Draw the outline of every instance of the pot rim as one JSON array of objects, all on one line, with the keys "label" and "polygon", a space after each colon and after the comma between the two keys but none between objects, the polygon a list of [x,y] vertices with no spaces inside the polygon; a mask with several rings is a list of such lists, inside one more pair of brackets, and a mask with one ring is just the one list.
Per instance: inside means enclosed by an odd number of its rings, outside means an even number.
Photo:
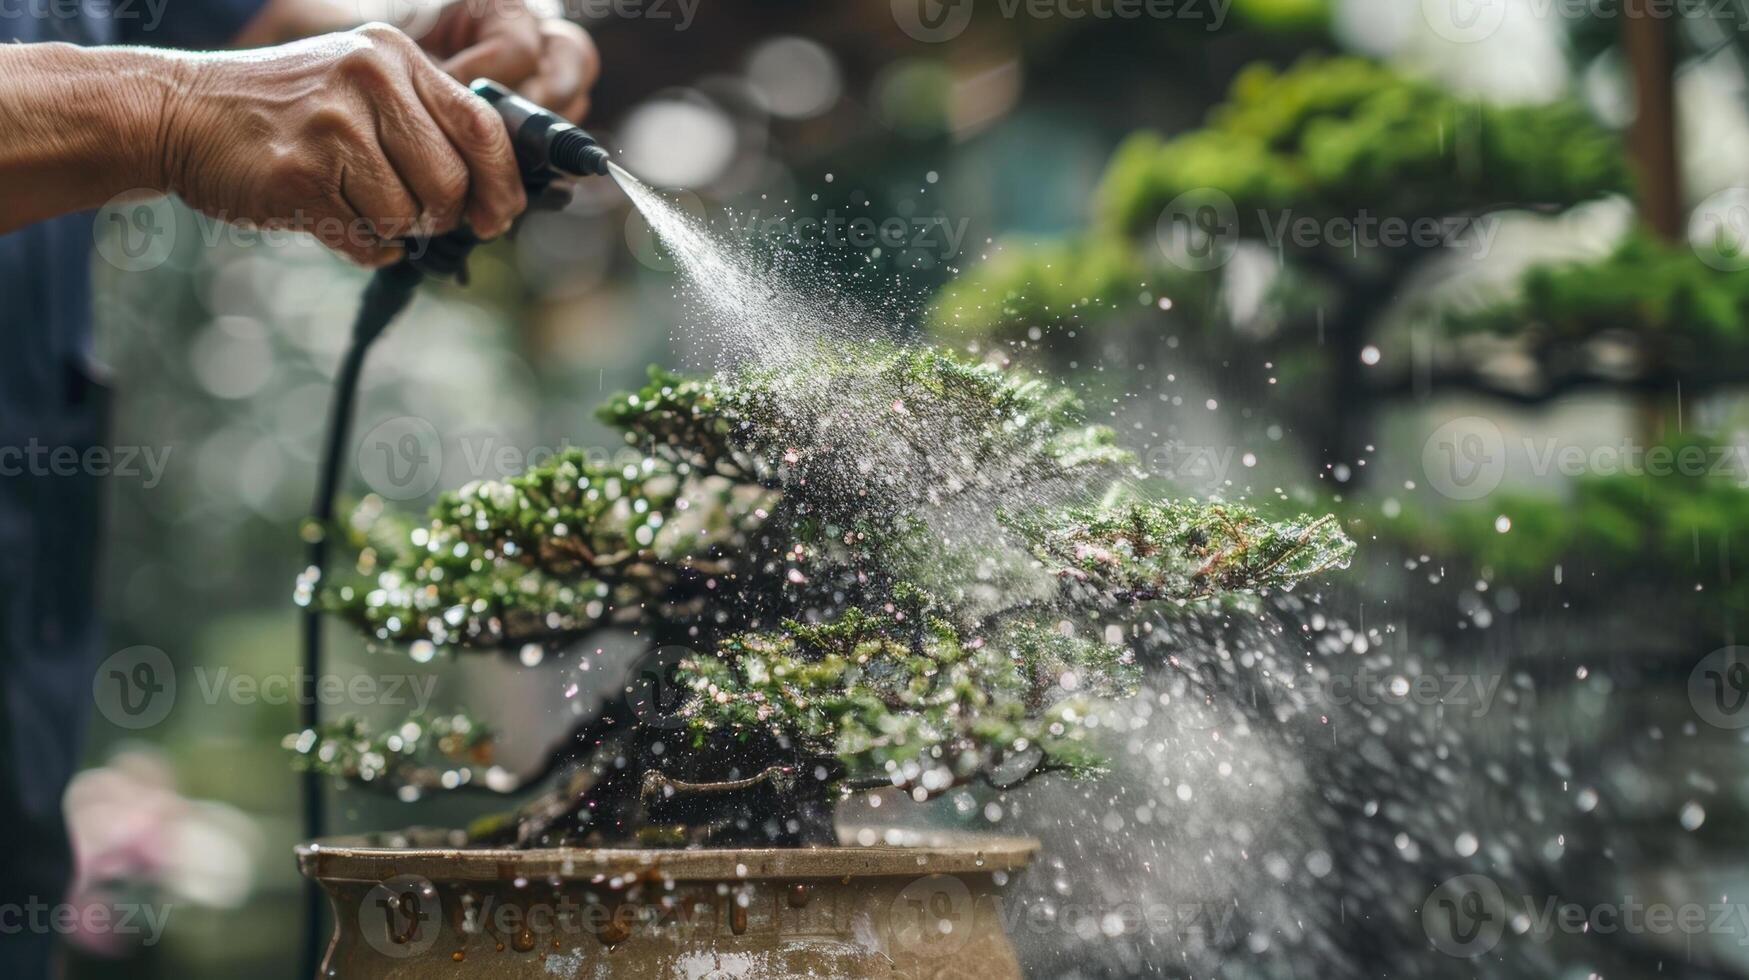
[{"label": "pot rim", "polygon": [[450,830],[419,827],[391,834],[333,836],[299,844],[295,849],[300,873],[313,879],[378,882],[406,874],[438,881],[493,881],[519,879],[594,881],[603,877],[656,874],[676,881],[791,880],[801,878],[920,877],[932,874],[984,874],[1024,869],[1041,845],[1035,838],[947,830],[841,827],[841,846],[789,848],[570,848],[516,849],[454,847]]}]

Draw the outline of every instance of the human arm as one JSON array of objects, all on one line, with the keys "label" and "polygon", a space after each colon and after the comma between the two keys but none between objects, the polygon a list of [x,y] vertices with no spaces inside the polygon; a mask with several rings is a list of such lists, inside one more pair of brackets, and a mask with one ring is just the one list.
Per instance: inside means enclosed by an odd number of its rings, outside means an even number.
[{"label": "human arm", "polygon": [[491,108],[431,62],[402,32],[384,25],[371,25],[263,50],[210,54],[42,44],[0,46],[0,233],[61,213],[94,207],[125,191],[172,192],[214,218],[309,231],[327,245],[366,265],[383,265],[401,254],[392,241],[408,233],[444,230],[464,219],[486,237],[502,233],[526,204],[505,129]]}]

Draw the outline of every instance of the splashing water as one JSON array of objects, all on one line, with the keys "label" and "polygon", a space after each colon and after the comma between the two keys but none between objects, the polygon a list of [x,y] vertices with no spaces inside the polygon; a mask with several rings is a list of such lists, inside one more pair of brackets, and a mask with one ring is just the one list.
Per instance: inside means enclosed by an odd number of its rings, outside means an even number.
[{"label": "splashing water", "polygon": [[[1276,596],[1259,613],[1182,616],[1108,625],[1141,636],[1154,669],[1141,696],[1110,706],[1100,725],[1113,734],[1114,773],[1098,783],[1044,781],[1026,793],[980,798],[961,790],[932,804],[954,821],[980,815],[1043,838],[1045,854],[1012,888],[1011,938],[1040,975],[1083,976],[1125,974],[1288,976],[1353,975],[1382,961],[1411,964],[1401,976],[1444,976],[1468,960],[1427,955],[1430,935],[1417,910],[1443,879],[1483,868],[1504,884],[1523,871],[1510,856],[1535,850],[1541,798],[1509,796],[1516,776],[1555,765],[1525,743],[1501,754],[1438,706],[1352,696],[1370,680],[1420,677],[1430,670],[1388,623],[1357,630],[1306,598]],[[897,307],[860,305],[834,277],[777,262],[749,241],[724,237],[615,165],[610,171],[670,252],[694,317],[684,328],[717,366],[779,371],[850,362],[865,342],[905,336]],[[968,462],[946,424],[900,420],[895,413],[929,410],[902,390],[839,389],[799,384],[785,425],[819,427],[814,442],[920,490],[932,532],[958,549],[1012,555],[1018,547],[994,521],[995,512],[1068,502],[1078,487],[1022,485],[1001,477],[1002,460]],[[1478,841],[1481,799],[1497,809],[1529,816]],[[1516,678],[1502,690],[1501,711],[1534,694]],[[1004,577],[997,587],[1011,594],[1027,584]]]},{"label": "splashing water", "polygon": [[867,280],[809,265],[809,255],[787,256],[751,231],[757,220],[718,229],[683,210],[621,168],[610,164],[611,172],[673,258],[690,320],[681,327],[694,348],[704,348],[714,367],[778,373],[804,369],[813,383],[786,385],[782,426],[806,445],[829,447],[846,497],[876,485],[902,488],[916,498],[937,542],[964,554],[984,553],[978,572],[1013,592],[1045,594],[1052,581],[1033,569],[1026,550],[997,519],[998,513],[1089,501],[1086,488],[1071,479],[1019,479],[1016,461],[981,455],[961,437],[967,426],[920,395],[866,372],[856,373],[856,385],[832,384],[836,369],[869,360],[872,345],[902,343],[909,311],[899,290],[874,302],[859,301],[855,295]]},{"label": "splashing water", "polygon": [[770,368],[792,367],[817,358],[840,342],[895,335],[899,325],[883,321],[822,272],[810,275],[742,234],[739,241],[716,233],[708,222],[692,215],[614,163],[608,163],[610,172],[677,264],[692,320],[684,327],[712,357],[714,367],[753,365]]}]

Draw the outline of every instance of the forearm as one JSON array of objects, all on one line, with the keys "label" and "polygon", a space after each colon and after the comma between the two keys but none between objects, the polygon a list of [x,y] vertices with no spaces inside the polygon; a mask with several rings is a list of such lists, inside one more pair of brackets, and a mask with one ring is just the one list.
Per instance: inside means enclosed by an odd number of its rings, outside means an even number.
[{"label": "forearm", "polygon": [[99,206],[121,192],[134,189],[166,191],[168,110],[172,94],[189,68],[175,56],[131,48],[84,48],[58,43],[0,45],[0,234],[46,218]]}]

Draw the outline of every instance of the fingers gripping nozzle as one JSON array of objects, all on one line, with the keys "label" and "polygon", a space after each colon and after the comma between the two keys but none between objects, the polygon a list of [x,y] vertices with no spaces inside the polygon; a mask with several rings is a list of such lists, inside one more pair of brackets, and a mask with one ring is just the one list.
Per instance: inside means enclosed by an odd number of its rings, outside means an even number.
[{"label": "fingers gripping nozzle", "polygon": [[[607,174],[609,154],[587,133],[555,113],[520,96],[497,82],[480,78],[469,88],[493,107],[502,119],[508,132],[531,210],[560,210],[570,199],[566,188],[558,182],[568,178]],[[434,237],[408,241],[406,264],[421,274],[466,280],[466,257],[482,240],[470,229],[463,227]]]},{"label": "fingers gripping nozzle", "polygon": [[558,175],[577,177],[607,174],[608,155],[587,132],[573,125],[558,115],[516,94],[504,86],[487,79],[479,79],[470,88],[495,108],[506,124],[519,165],[525,180],[545,178],[549,180]]}]

